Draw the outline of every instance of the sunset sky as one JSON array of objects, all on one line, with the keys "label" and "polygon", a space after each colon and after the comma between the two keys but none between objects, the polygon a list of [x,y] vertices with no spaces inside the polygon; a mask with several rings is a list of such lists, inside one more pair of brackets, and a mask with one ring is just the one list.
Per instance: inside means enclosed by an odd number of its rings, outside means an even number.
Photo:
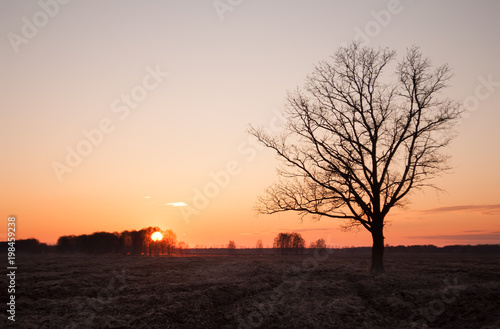
[{"label": "sunset sky", "polygon": [[437,65],[448,63],[455,74],[445,95],[464,102],[468,110],[457,130],[458,136],[447,151],[452,157],[453,170],[433,182],[444,191],[425,190],[411,195],[409,208],[392,210],[385,234],[387,244],[463,244],[500,243],[500,110],[500,19],[500,1],[267,1],[263,0],[137,1],[20,0],[0,2],[0,26],[1,104],[0,139],[2,155],[0,176],[2,225],[0,240],[6,240],[7,216],[17,216],[18,238],[34,238],[53,245],[61,235],[140,229],[151,225],[173,230],[179,239],[191,245],[222,245],[233,239],[238,246],[254,246],[259,238],[269,247],[277,232],[292,231],[301,233],[307,242],[323,237],[330,246],[371,246],[371,237],[367,231],[344,233],[338,229],[341,222],[326,218],[316,222],[289,212],[271,216],[257,215],[253,209],[258,196],[275,181],[277,160],[272,152],[261,148],[247,133],[249,124],[279,130],[286,92],[302,85],[318,61],[327,59],[342,45],[357,40],[374,47],[390,47],[401,55],[414,44]]}]

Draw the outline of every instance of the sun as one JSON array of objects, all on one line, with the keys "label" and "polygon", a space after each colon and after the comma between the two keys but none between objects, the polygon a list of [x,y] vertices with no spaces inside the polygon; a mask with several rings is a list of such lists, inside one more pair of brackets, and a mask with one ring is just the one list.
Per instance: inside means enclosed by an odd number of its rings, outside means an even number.
[{"label": "sun", "polygon": [[158,241],[162,240],[163,236],[162,236],[161,232],[157,231],[158,232],[154,232],[151,236],[151,239],[154,241]]}]

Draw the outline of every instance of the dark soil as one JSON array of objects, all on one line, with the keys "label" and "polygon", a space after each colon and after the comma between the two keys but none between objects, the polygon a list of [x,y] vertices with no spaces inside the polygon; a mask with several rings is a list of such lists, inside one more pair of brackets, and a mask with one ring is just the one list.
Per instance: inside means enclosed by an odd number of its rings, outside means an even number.
[{"label": "dark soil", "polygon": [[342,255],[325,253],[314,256],[216,257],[150,257],[107,255],[19,255],[17,259],[15,322],[7,320],[6,306],[8,281],[5,273],[0,279],[4,309],[0,317],[0,327],[35,328],[371,328],[500,328],[500,258],[496,255],[416,254],[386,254],[386,275],[373,276],[369,272],[370,254]]}]

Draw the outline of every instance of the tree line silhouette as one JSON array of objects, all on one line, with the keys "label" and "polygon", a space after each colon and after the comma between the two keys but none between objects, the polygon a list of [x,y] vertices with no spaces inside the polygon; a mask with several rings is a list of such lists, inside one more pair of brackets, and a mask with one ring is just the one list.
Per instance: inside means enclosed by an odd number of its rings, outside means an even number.
[{"label": "tree line silhouette", "polygon": [[[309,248],[305,248],[306,242],[299,233],[278,233],[274,240],[273,248],[264,248],[262,240],[258,240],[255,248],[249,248],[237,249],[236,243],[231,239],[225,248],[191,248],[183,241],[177,242],[176,234],[171,230],[162,230],[157,227],[148,227],[140,230],[127,230],[120,233],[98,232],[91,234],[61,236],[58,240],[56,245],[48,245],[32,238],[15,241],[16,252],[27,253],[83,253],[100,254],[149,255],[158,254],[169,255],[176,254],[182,256],[187,254],[196,255],[212,254],[211,250],[219,250],[215,254],[261,255],[268,254],[290,255],[307,254],[313,249],[322,249],[327,248],[336,253],[367,253],[371,252],[371,247],[356,247],[328,248],[323,238],[310,243]],[[500,254],[500,244],[486,245],[450,245],[442,247],[431,245],[385,246],[387,253],[450,253],[461,254],[466,253],[489,254]],[[163,236],[162,240],[155,242],[151,240],[151,235],[155,232],[161,232]],[[0,252],[7,252],[8,248],[7,242],[0,242]]]},{"label": "tree line silhouette", "polygon": [[279,249],[282,255],[287,254],[299,254],[305,247],[305,241],[299,233],[292,232],[294,233],[280,233],[276,236],[274,240],[273,247]]},{"label": "tree line silhouette", "polygon": [[[138,231],[134,230],[130,231],[127,230],[120,233],[98,232],[88,235],[79,235],[61,236],[58,240],[56,248],[58,252],[65,253],[116,253],[138,255],[150,255],[155,253],[171,255],[177,244],[177,238],[175,233],[171,230],[162,231],[159,227],[147,227]],[[163,236],[162,240],[156,242],[151,240],[151,235],[155,232],[161,232]]]}]

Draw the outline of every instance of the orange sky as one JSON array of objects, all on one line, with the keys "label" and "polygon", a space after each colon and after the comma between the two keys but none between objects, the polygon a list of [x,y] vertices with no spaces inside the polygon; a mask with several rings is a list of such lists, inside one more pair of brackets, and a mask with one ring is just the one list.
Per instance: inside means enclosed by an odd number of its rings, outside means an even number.
[{"label": "orange sky", "polygon": [[[84,1],[62,5],[32,31],[25,24],[44,17],[39,2],[21,1],[0,3],[0,30],[4,36],[0,54],[2,99],[0,128],[2,201],[0,211],[5,223],[0,230],[0,241],[6,238],[7,216],[17,216],[18,238],[37,238],[42,242],[55,243],[60,235],[139,229],[150,225],[172,230],[191,246],[226,244],[231,239],[241,246],[254,246],[259,237],[268,246],[279,231],[299,231],[308,242],[323,237],[332,246],[371,245],[367,231],[345,233],[338,230],[339,223],[327,218],[317,223],[292,213],[257,217],[252,208],[258,196],[275,180],[276,160],[271,151],[261,150],[247,134],[248,123],[272,129],[280,124],[278,113],[284,103],[286,91],[302,85],[315,63],[329,57],[339,46],[356,38],[373,46],[387,46],[402,52],[414,43],[437,64],[448,63],[456,73],[446,96],[465,101],[469,111],[458,128],[458,137],[448,150],[454,170],[434,181],[445,192],[439,193],[429,190],[415,192],[407,209],[396,209],[390,215],[391,224],[386,229],[387,244],[459,244],[500,243],[500,154],[497,150],[500,138],[498,105],[500,101],[500,45],[498,41],[500,4],[495,2],[470,3],[466,1],[416,2],[401,1],[396,8],[389,7],[389,2],[351,3],[284,1],[247,1],[224,13],[217,10],[210,1],[187,2],[173,1],[146,3],[126,1]],[[187,206],[177,208],[167,203],[184,202]]]}]

